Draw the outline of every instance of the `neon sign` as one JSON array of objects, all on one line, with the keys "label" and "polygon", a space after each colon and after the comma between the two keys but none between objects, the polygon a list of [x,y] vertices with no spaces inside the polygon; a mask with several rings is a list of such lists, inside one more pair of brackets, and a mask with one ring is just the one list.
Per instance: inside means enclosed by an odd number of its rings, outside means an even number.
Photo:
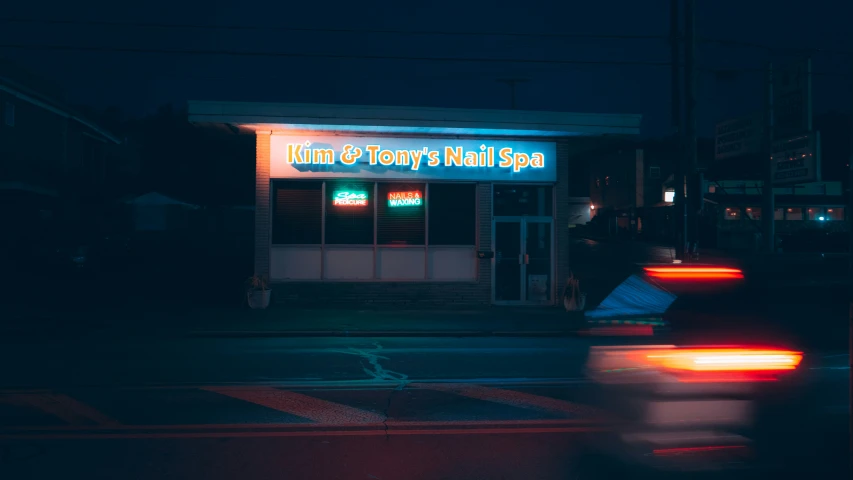
[{"label": "neon sign", "polygon": [[[390,180],[405,180],[422,183],[418,180],[468,181],[556,182],[557,159],[556,142],[494,139],[468,139],[342,136],[318,135],[272,135],[270,139],[270,174],[272,178],[354,178]],[[385,201],[386,191],[378,201]]]},{"label": "neon sign", "polygon": [[438,148],[425,147],[413,149],[389,149],[377,144],[365,145],[363,149],[352,144],[344,144],[338,156],[332,148],[311,148],[312,143],[308,141],[302,143],[286,143],[286,160],[288,164],[307,165],[333,165],[338,161],[343,165],[349,167],[361,161],[373,166],[400,167],[414,171],[427,167],[488,168],[506,169],[516,173],[526,169],[543,169],[545,165],[545,153],[536,151],[528,152],[515,151],[512,147],[495,147],[482,144],[477,148],[467,150],[461,146],[446,145]]},{"label": "neon sign", "polygon": [[405,191],[401,192],[388,192],[388,203],[389,207],[421,206],[423,202],[422,199],[422,195],[421,191]]},{"label": "neon sign", "polygon": [[333,199],[333,205],[338,206],[354,207],[357,206],[368,206],[368,195],[364,192],[342,191],[335,192]]}]

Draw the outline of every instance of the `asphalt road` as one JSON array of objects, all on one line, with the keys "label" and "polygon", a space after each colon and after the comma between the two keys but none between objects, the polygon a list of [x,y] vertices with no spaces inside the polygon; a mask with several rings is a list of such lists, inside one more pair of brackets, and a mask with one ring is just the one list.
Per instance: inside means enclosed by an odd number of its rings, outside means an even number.
[{"label": "asphalt road", "polygon": [[[0,478],[324,478],[460,478],[569,478],[586,439],[610,429],[611,415],[591,405],[582,369],[589,347],[609,340],[584,338],[268,338],[208,339],[107,338],[93,336],[77,340],[5,344],[0,351],[0,361],[5,365],[0,388]],[[809,402],[796,425],[812,424],[797,436],[810,442],[819,432],[837,461],[840,428],[830,437],[828,428],[846,425],[846,356],[836,352],[808,351]],[[811,473],[828,468],[823,461]],[[835,478],[829,470],[821,478]]]},{"label": "asphalt road", "polygon": [[127,386],[282,382],[297,383],[351,381],[450,380],[474,381],[484,379],[563,379],[579,377],[591,340],[575,338],[326,338],[166,338],[100,338],[96,336],[72,342],[58,341],[36,344],[22,342],[0,348],[0,361],[15,367],[3,373],[1,388],[36,388],[62,386]]}]

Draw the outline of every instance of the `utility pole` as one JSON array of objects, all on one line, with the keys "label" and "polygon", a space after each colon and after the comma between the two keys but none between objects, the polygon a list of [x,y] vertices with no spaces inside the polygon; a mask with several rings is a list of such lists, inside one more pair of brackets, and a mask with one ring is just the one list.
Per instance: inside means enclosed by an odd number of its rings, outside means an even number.
[{"label": "utility pole", "polygon": [[[849,393],[850,411],[853,412],[853,209],[853,175],[853,77],[851,77],[851,100],[850,123],[850,149],[848,160],[849,178],[848,176],[849,205],[845,212],[848,222],[849,248],[848,252],[849,260],[849,273],[850,289],[849,293],[848,334],[848,355],[849,377],[848,385]],[[849,465],[848,478],[853,478],[853,415],[849,415]],[[853,66],[853,57],[851,57],[851,66]]]},{"label": "utility pole", "polygon": [[510,87],[511,99],[511,109],[516,110],[516,85],[519,83],[525,83],[529,81],[529,79],[517,78],[511,78],[509,79],[498,79],[498,82],[506,84]]},{"label": "utility pole", "polygon": [[684,260],[686,234],[684,183],[684,167],[683,162],[684,144],[682,140],[681,117],[680,49],[679,26],[679,0],[670,0],[671,81],[672,103],[671,119],[673,132],[674,154],[674,199],[675,247],[675,259],[680,262]]},{"label": "utility pole", "polygon": [[687,225],[687,251],[684,258],[690,258],[691,254],[698,254],[697,247],[699,228],[699,216],[704,200],[704,194],[698,174],[698,155],[696,125],[696,98],[697,82],[695,54],[696,50],[696,27],[695,0],[686,0],[685,11],[685,120],[685,153],[687,185],[686,217]]},{"label": "utility pole", "polygon": [[762,208],[761,215],[764,249],[767,253],[775,253],[775,201],[773,189],[772,158],[774,135],[774,80],[772,64],[768,64],[765,91],[765,102],[764,115],[765,119],[764,146],[761,157],[764,163],[763,168]]}]

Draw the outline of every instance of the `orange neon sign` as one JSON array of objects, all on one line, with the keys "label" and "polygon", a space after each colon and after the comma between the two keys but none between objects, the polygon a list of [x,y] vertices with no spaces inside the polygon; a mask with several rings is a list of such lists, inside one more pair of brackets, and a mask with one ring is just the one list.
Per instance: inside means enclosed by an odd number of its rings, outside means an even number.
[{"label": "orange neon sign", "polygon": [[391,207],[419,206],[423,204],[423,196],[420,190],[415,190],[413,191],[389,192],[388,195],[388,205]]}]

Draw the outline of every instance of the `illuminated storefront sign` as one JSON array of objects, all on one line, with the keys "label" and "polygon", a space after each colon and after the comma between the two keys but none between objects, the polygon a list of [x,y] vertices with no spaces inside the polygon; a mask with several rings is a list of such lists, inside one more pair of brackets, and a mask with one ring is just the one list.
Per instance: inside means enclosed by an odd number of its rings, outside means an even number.
[{"label": "illuminated storefront sign", "polygon": [[368,196],[366,192],[344,191],[336,191],[333,200],[333,205],[338,206],[352,207],[363,206],[368,206]]},{"label": "illuminated storefront sign", "polygon": [[556,143],[510,140],[488,140],[382,137],[306,136],[272,135],[271,140],[271,178],[302,178],[307,177],[328,178],[423,179],[546,182],[556,182]]},{"label": "illuminated storefront sign", "polygon": [[423,203],[423,196],[421,191],[405,191],[401,192],[389,192],[388,197],[388,203],[389,207],[402,207],[421,206]]}]

